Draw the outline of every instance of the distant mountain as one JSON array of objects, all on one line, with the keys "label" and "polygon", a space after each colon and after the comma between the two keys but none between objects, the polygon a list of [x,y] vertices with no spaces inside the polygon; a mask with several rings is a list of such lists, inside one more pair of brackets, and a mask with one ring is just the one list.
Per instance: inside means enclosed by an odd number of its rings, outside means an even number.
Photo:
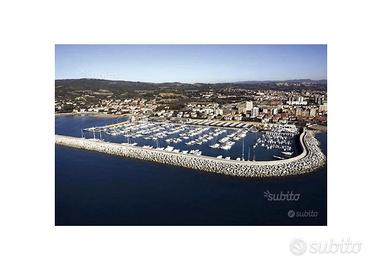
[{"label": "distant mountain", "polygon": [[75,97],[83,94],[96,95],[112,95],[115,97],[128,97],[136,95],[136,92],[148,91],[154,93],[154,91],[179,90],[204,89],[204,86],[200,85],[198,86],[191,84],[175,82],[156,83],[133,81],[112,80],[94,79],[71,79],[55,80],[55,95],[61,97]]},{"label": "distant mountain", "polygon": [[144,89],[148,90],[152,89],[154,90],[159,88],[176,87],[194,87],[193,84],[176,82],[153,83],[149,82],[132,81],[114,80],[94,79],[90,79],[85,78],[81,79],[68,79],[56,80],[55,83],[56,89],[60,88],[64,88],[70,90],[82,89],[95,90],[101,89],[112,90],[131,90]]},{"label": "distant mountain", "polygon": [[327,80],[322,79],[322,80],[301,79],[295,79],[293,80],[273,80],[255,81],[257,80],[249,81],[245,81],[233,82],[236,84],[260,84],[279,83],[291,83],[310,84],[327,84]]},{"label": "distant mountain", "polygon": [[191,88],[200,87],[233,85],[266,84],[294,83],[307,84],[320,84],[327,85],[327,80],[296,79],[294,80],[270,80],[258,81],[254,80],[246,81],[231,82],[221,83],[192,83],[170,82],[157,83],[134,81],[112,80],[96,79],[92,79],[84,78],[82,79],[68,79],[56,80],[56,88],[83,89],[87,89],[92,90],[113,88],[113,90],[119,89],[124,90],[128,90],[130,89],[135,90],[138,88],[146,89],[171,88],[175,87],[186,88]]},{"label": "distant mountain", "polygon": [[122,97],[134,96],[138,92],[143,93],[141,91],[154,93],[156,91],[166,91],[205,90],[218,90],[230,88],[242,88],[250,90],[281,90],[286,91],[297,90],[314,89],[322,91],[326,91],[326,80],[311,80],[307,79],[280,81],[250,81],[219,83],[192,83],[171,82],[157,83],[134,81],[113,80],[95,79],[90,79],[85,78],[81,79],[61,79],[55,81],[55,96],[68,97],[78,96],[82,94],[97,95],[112,95]]}]

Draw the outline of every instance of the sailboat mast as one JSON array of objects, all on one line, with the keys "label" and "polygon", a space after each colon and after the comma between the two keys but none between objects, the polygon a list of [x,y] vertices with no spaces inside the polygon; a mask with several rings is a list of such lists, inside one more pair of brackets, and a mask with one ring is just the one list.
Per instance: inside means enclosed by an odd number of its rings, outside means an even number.
[{"label": "sailboat mast", "polygon": [[243,137],[242,144],[242,160],[244,160],[244,139]]}]

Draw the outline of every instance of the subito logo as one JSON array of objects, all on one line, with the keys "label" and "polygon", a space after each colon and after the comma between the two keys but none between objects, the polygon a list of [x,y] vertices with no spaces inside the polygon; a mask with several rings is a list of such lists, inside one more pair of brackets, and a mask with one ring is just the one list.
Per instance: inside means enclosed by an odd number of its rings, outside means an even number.
[{"label": "subito logo", "polygon": [[291,218],[295,217],[295,211],[293,210],[289,210],[288,213],[288,217]]},{"label": "subito logo", "polygon": [[291,242],[289,248],[290,246],[290,252],[295,255],[298,256],[303,255],[307,250],[307,245],[305,241],[301,239],[296,239]]}]

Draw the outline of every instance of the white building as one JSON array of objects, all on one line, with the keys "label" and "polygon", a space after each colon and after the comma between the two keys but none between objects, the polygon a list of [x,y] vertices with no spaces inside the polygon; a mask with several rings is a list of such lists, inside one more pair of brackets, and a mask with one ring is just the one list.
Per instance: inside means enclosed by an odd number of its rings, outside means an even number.
[{"label": "white building", "polygon": [[246,113],[247,111],[251,111],[253,108],[253,102],[251,101],[247,101],[240,103],[238,107],[239,113]]},{"label": "white building", "polygon": [[304,97],[300,96],[297,99],[297,101],[294,97],[290,97],[287,102],[288,105],[307,105],[307,101],[304,101]]},{"label": "white building", "polygon": [[317,109],[315,108],[310,108],[309,115],[311,117],[315,117],[316,115]]},{"label": "white building", "polygon": [[251,117],[254,118],[258,116],[259,114],[259,108],[257,107],[253,107],[251,113]]},{"label": "white building", "polygon": [[319,106],[319,112],[327,112],[327,104],[326,103],[324,104]]},{"label": "white building", "polygon": [[218,108],[218,109],[215,110],[215,115],[223,115],[223,110]]}]

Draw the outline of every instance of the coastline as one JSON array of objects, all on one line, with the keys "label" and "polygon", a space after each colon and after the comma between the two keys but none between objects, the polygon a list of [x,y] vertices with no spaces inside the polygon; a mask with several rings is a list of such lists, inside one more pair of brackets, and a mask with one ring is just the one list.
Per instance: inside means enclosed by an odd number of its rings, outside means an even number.
[{"label": "coastline", "polygon": [[122,115],[108,114],[93,112],[79,112],[77,113],[71,112],[69,113],[55,113],[55,117],[66,116],[79,116],[77,117],[85,116],[89,116],[103,118],[123,118],[129,116],[127,115]]}]

